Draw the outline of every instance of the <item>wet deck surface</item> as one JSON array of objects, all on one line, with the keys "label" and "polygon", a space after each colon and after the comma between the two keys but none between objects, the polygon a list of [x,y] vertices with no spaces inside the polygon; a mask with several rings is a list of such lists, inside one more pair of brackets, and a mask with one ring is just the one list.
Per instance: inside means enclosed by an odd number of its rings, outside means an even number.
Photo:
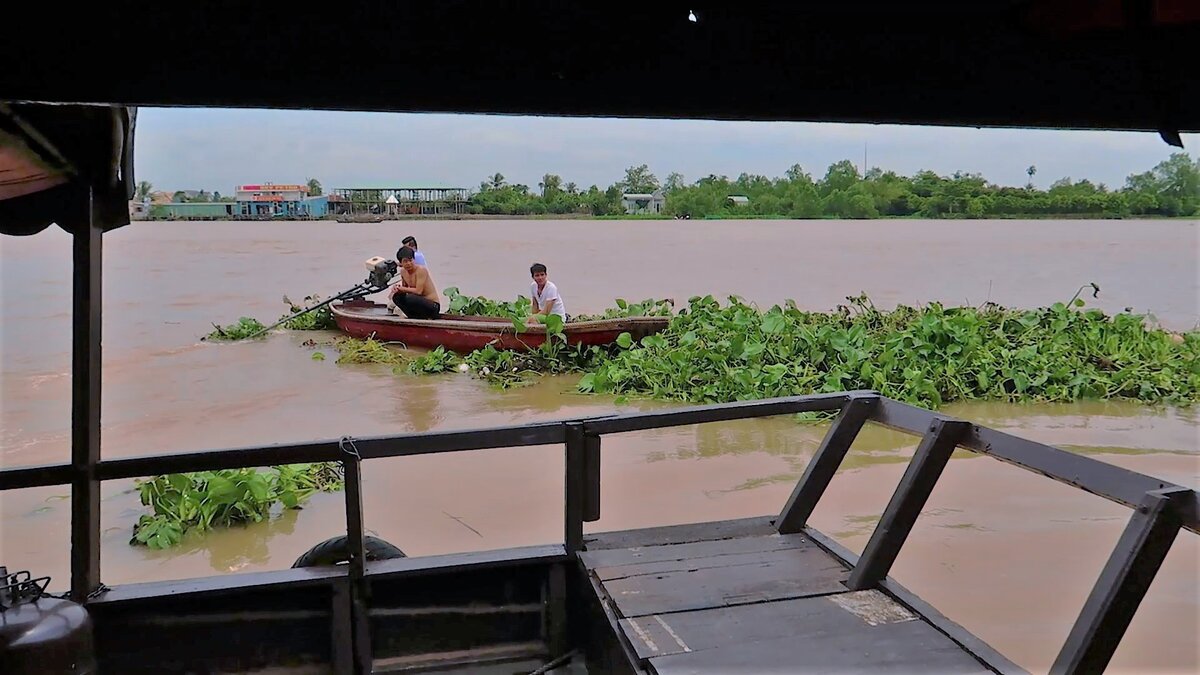
[{"label": "wet deck surface", "polygon": [[992,671],[918,615],[876,590],[850,592],[843,584],[850,569],[804,535],[777,535],[768,519],[749,519],[708,525],[659,528],[589,536],[580,559],[618,620],[620,631],[640,669],[664,675],[691,673],[832,671],[988,673]]}]

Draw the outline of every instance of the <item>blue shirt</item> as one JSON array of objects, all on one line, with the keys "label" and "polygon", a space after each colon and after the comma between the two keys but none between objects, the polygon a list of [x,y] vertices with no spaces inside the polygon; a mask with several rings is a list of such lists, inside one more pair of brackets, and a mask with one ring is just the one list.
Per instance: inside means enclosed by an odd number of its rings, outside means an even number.
[{"label": "blue shirt", "polygon": [[423,266],[427,266],[425,257],[423,253],[418,250],[414,252],[414,261],[415,263]]}]

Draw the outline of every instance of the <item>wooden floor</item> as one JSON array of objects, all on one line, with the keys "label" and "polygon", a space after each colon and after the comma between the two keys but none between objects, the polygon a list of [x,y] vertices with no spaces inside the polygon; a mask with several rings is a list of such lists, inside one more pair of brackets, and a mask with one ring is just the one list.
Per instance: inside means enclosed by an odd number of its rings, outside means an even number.
[{"label": "wooden floor", "polygon": [[850,569],[804,535],[779,535],[766,518],[590,535],[579,558],[612,621],[633,669],[667,675],[688,673],[856,671],[908,673],[988,673],[993,671],[921,617],[878,590],[850,592],[843,584]]}]

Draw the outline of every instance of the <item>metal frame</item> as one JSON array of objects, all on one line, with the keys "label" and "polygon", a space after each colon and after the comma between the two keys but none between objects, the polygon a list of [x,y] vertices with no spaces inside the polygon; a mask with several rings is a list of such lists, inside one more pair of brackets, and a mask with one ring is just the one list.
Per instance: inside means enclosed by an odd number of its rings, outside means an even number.
[{"label": "metal frame", "polygon": [[[72,464],[0,470],[0,490],[47,485],[72,484],[72,594],[84,602],[100,587],[98,498],[100,481],[190,471],[313,461],[341,461],[346,475],[347,531],[354,551],[348,575],[334,575],[334,615],[350,622],[335,638],[343,643],[336,653],[342,664],[360,673],[369,669],[369,637],[365,628],[367,584],[373,573],[362,556],[363,526],[360,464],[362,460],[495,448],[564,444],[564,552],[568,557],[583,548],[583,523],[599,519],[601,438],[605,434],[813,411],[841,410],[775,524],[781,533],[812,532],[805,523],[865,422],[870,421],[923,437],[920,445],[861,557],[842,556],[854,567],[847,585],[854,589],[879,587],[894,593],[895,584],[886,576],[952,452],[959,447],[988,455],[1136,509],[1055,664],[1054,673],[1091,672],[1105,668],[1180,528],[1199,532],[1197,491],[1083,456],[937,414],[866,391],[800,396],[473,430],[333,440],[100,461],[98,441],[98,361],[80,355],[98,353],[98,317],[87,311],[99,288],[99,232],[90,237],[77,235],[76,256],[91,273],[75,287],[82,310],[76,314],[76,389]],[[952,628],[941,629],[977,656],[980,650]],[[312,583],[299,578],[281,583]]]},{"label": "metal frame", "polygon": [[71,491],[71,592],[75,598],[85,598],[100,588],[100,480],[97,474],[101,445],[101,385],[102,225],[97,213],[98,205],[92,190],[88,188],[82,196],[78,223],[74,223],[73,252],[72,411]]}]

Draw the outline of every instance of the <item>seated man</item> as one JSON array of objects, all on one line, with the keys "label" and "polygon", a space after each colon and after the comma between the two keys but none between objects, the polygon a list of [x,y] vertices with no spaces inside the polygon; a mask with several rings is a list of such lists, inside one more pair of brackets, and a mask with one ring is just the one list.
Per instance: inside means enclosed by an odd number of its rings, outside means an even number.
[{"label": "seated man", "polygon": [[401,282],[390,289],[392,302],[409,318],[418,319],[437,319],[440,315],[440,298],[434,282],[426,268],[414,262],[414,250],[403,246],[398,252]]}]

